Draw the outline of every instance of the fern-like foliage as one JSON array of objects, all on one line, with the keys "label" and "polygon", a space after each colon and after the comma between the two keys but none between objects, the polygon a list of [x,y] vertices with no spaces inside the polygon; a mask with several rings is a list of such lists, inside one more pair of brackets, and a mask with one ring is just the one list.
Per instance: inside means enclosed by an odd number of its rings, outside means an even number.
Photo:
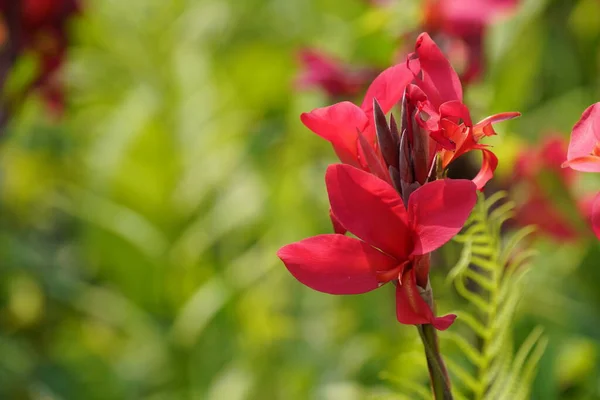
[{"label": "fern-like foliage", "polygon": [[536,366],[548,342],[540,328],[535,328],[516,352],[513,346],[512,328],[515,309],[525,288],[523,284],[529,262],[534,253],[521,245],[534,229],[530,227],[523,228],[508,236],[501,236],[501,227],[513,214],[514,205],[511,201],[501,202],[507,196],[503,193],[496,193],[486,200],[482,194],[463,231],[454,240],[464,246],[459,260],[447,277],[459,294],[472,306],[457,312],[458,318],[456,325],[444,335],[445,340],[451,340],[465,357],[461,362],[445,358],[454,384],[453,392],[456,399],[495,400],[524,400],[529,399],[531,385],[534,378]]}]

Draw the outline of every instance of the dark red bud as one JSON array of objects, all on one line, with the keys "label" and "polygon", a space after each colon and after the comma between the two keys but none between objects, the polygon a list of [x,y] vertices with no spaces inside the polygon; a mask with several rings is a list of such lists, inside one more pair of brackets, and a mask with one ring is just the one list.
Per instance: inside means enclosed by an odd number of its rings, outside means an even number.
[{"label": "dark red bud", "polygon": [[357,130],[358,137],[358,141],[361,151],[361,156],[363,156],[367,166],[372,174],[389,183],[391,183],[387,169],[382,164],[373,147],[359,130]]},{"label": "dark red bud", "polygon": [[408,198],[411,192],[410,187],[414,180],[414,167],[411,158],[411,147],[407,137],[406,131],[403,131],[400,144],[399,161],[399,165],[400,189],[400,193],[406,207]]},{"label": "dark red bud", "polygon": [[428,163],[429,157],[429,144],[430,140],[428,132],[419,125],[416,120],[418,117],[415,112],[412,116],[412,126],[413,130],[412,135],[413,140],[412,145],[412,151],[411,155],[414,167],[415,178],[420,184],[424,184],[429,174],[429,167]]},{"label": "dark red bud", "polygon": [[398,168],[398,155],[399,137],[393,133],[388,124],[385,115],[375,97],[373,100],[373,108],[376,133],[377,138],[380,150],[385,161],[388,167],[393,167]]},{"label": "dark red bud", "polygon": [[402,192],[402,188],[400,174],[398,170],[394,167],[390,166],[388,170],[389,170],[390,177],[392,182],[392,184],[396,191],[401,194]]}]

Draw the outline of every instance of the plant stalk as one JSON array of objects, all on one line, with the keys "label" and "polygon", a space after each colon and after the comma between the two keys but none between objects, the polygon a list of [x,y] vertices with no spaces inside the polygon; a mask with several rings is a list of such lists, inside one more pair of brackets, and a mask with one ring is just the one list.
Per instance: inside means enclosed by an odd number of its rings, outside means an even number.
[{"label": "plant stalk", "polygon": [[446,368],[440,353],[436,329],[430,324],[426,324],[422,325],[418,325],[417,328],[425,349],[431,385],[435,400],[452,400],[453,398],[451,391],[449,379]]}]

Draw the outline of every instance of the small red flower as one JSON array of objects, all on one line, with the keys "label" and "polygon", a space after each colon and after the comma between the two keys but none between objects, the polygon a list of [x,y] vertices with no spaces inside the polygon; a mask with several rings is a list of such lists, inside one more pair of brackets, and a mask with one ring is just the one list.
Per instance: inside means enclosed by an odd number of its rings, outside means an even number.
[{"label": "small red flower", "polygon": [[[592,105],[585,110],[580,119],[574,126],[572,132],[567,155],[567,160],[563,163],[563,167],[569,167],[575,170],[585,172],[600,172],[600,102]],[[592,202],[591,209],[591,220],[593,229],[597,237],[600,238],[600,192]]]},{"label": "small red flower", "polygon": [[454,314],[436,318],[431,309],[419,293],[428,287],[429,253],[443,245],[460,231],[476,202],[476,187],[470,180],[439,180],[423,185],[411,194],[406,208],[401,197],[391,185],[371,174],[348,165],[337,164],[329,167],[326,174],[326,182],[332,211],[344,227],[359,239],[338,234],[319,235],[283,247],[278,251],[278,255],[292,274],[302,283],[318,291],[333,294],[358,294],[373,290],[390,281],[396,282],[397,315],[398,321],[405,324],[420,324],[431,323],[438,329],[447,329],[455,319]]}]

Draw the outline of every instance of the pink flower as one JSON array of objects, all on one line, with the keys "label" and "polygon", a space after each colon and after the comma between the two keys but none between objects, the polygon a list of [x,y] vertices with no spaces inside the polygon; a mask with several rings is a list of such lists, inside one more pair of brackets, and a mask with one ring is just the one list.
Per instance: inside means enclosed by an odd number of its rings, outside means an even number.
[{"label": "pink flower", "polygon": [[470,180],[439,180],[423,185],[411,194],[406,208],[402,199],[391,185],[371,174],[348,165],[337,164],[329,167],[326,174],[326,182],[332,211],[346,229],[353,233],[357,238],[336,234],[319,235],[285,246],[278,251],[278,255],[295,278],[316,291],[333,294],[357,294],[371,291],[390,281],[396,282],[397,320],[404,324],[433,324],[437,329],[446,330],[456,318],[453,314],[435,318],[433,311],[423,298],[421,292],[428,289],[429,253],[440,247],[460,231],[476,202],[476,187]]},{"label": "pink flower", "polygon": [[600,172],[600,102],[592,105],[585,110],[580,119],[573,128],[567,155],[567,161],[563,163],[563,167],[569,166],[573,169],[584,172]]},{"label": "pink flower", "polygon": [[[583,113],[580,119],[574,126],[572,132],[567,155],[567,160],[563,163],[563,167],[569,167],[575,170],[585,172],[600,172],[600,103],[595,103],[586,109]],[[593,201],[591,208],[591,220],[593,229],[597,237],[600,238],[600,192]]]}]

